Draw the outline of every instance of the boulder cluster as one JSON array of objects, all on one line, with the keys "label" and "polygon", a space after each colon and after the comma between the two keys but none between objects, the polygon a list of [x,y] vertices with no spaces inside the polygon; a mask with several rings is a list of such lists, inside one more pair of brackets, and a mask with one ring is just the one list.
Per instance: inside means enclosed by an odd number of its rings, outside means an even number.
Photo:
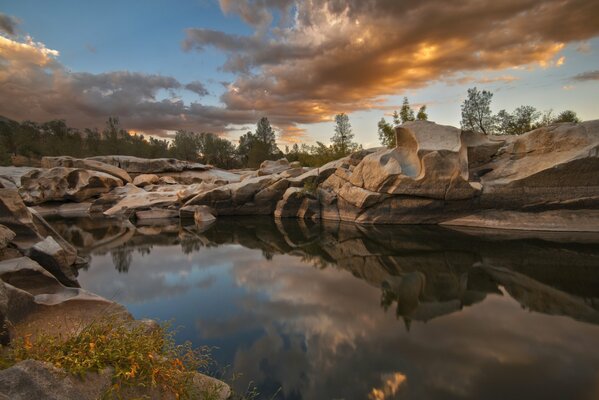
[{"label": "boulder cluster", "polygon": [[599,121],[588,121],[580,124],[562,123],[540,128],[519,136],[486,136],[426,121],[407,122],[396,129],[397,147],[362,150],[318,168],[307,168],[285,159],[264,162],[258,170],[225,171],[200,164],[171,159],[143,159],[125,156],[106,156],[81,159],[66,157],[44,157],[41,168],[27,168],[23,171],[13,167],[0,172],[0,186],[17,187],[23,200],[43,215],[71,216],[96,214],[131,217],[141,220],[178,218],[196,206],[203,206],[202,213],[209,213],[216,217],[223,215],[259,215],[347,221],[366,224],[447,224],[496,228],[553,230],[599,230]]}]

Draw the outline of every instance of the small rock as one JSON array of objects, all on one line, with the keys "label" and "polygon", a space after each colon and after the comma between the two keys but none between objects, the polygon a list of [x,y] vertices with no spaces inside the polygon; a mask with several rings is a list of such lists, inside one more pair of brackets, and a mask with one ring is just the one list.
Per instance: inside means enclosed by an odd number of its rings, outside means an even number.
[{"label": "small rock", "polygon": [[133,179],[133,185],[140,187],[142,187],[153,184],[158,184],[161,178],[154,174],[142,174],[137,176]]},{"label": "small rock", "polygon": [[44,240],[37,243],[29,250],[29,257],[36,261],[56,277],[60,281],[67,286],[75,287],[79,287],[76,276],[76,270],[73,265],[77,259],[77,254],[69,249],[65,249],[56,242],[53,237],[49,236]]}]

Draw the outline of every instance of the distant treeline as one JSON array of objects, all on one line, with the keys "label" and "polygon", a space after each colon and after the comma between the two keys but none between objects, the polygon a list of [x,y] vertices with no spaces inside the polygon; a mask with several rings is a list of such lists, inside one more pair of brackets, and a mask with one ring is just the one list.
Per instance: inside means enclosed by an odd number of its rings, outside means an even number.
[{"label": "distant treeline", "polygon": [[[101,155],[128,155],[147,158],[171,157],[191,161],[196,161],[224,168],[257,168],[263,160],[275,160],[285,156],[289,161],[298,161],[304,166],[318,167],[330,161],[335,160],[362,148],[354,140],[354,135],[348,116],[344,113],[335,115],[335,126],[330,146],[319,142],[315,145],[297,144],[285,147],[284,152],[277,146],[275,132],[267,118],[263,117],[258,121],[254,132],[249,131],[240,137],[237,145],[212,133],[198,133],[182,130],[177,131],[172,141],[130,133],[120,127],[118,118],[110,117],[102,131],[95,129],[77,129],[69,127],[64,120],[54,120],[42,124],[29,121],[19,122],[0,117],[0,165],[10,165],[14,156],[25,157],[32,160],[38,160],[45,156],[57,156],[66,155],[80,158]],[[554,116],[551,110],[541,113],[531,106],[520,106],[511,113],[503,110],[493,115],[490,107],[493,93],[470,88],[461,108],[462,114],[461,129],[487,134],[521,134],[536,128],[560,122],[581,122],[574,111],[566,110]],[[383,118],[377,123],[379,139],[383,146],[395,147],[395,127],[407,122],[417,120],[429,120],[425,104],[415,113],[405,96],[400,111],[393,112],[391,124]]]},{"label": "distant treeline", "polygon": [[65,120],[55,120],[43,123],[29,121],[17,122],[0,116],[0,165],[11,165],[15,156],[25,157],[31,163],[45,156],[70,156],[80,158],[102,155],[127,155],[148,158],[172,157],[184,160],[201,162],[223,168],[230,168],[258,167],[262,161],[286,157],[291,161],[299,161],[306,166],[318,166],[346,155],[360,147],[352,141],[353,135],[347,114],[339,114],[336,118],[335,135],[331,138],[333,144],[326,146],[318,141],[316,146],[295,145],[290,149],[287,145],[283,153],[277,146],[275,132],[266,117],[259,119],[254,132],[250,131],[240,137],[238,145],[211,133],[197,133],[183,130],[177,131],[172,141],[155,138],[139,134],[131,134],[120,127],[118,118],[110,117],[102,131],[95,129],[77,129],[68,126]]}]

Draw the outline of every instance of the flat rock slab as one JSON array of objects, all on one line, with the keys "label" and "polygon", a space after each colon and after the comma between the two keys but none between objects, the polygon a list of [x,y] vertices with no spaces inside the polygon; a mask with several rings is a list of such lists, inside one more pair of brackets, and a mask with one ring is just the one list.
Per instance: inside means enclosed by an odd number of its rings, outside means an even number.
[{"label": "flat rock slab", "polygon": [[442,221],[441,225],[516,230],[537,231],[572,232],[599,232],[599,210],[556,210],[532,213],[533,212],[525,212],[494,210],[487,210],[470,215],[443,222]]}]

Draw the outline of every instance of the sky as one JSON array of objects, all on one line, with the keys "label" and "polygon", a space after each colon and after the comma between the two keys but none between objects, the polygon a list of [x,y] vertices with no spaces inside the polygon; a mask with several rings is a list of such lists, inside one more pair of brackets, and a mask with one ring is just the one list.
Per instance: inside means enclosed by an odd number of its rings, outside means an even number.
[{"label": "sky", "polygon": [[541,110],[575,110],[583,120],[599,119],[599,2],[586,0],[405,0],[265,0],[111,1],[93,2],[71,1],[0,0],[0,115],[18,120],[66,119],[69,126],[102,128],[108,116],[118,116],[124,128],[166,138],[179,129],[217,133],[235,141],[263,116],[268,117],[278,133],[278,144],[329,142],[334,132],[334,114],[344,112],[349,115],[356,141],[369,148],[378,144],[377,122],[399,108],[406,95],[415,110],[426,104],[430,121],[459,127],[460,107],[470,86],[494,92],[492,110],[512,110],[521,105],[532,105]]}]

